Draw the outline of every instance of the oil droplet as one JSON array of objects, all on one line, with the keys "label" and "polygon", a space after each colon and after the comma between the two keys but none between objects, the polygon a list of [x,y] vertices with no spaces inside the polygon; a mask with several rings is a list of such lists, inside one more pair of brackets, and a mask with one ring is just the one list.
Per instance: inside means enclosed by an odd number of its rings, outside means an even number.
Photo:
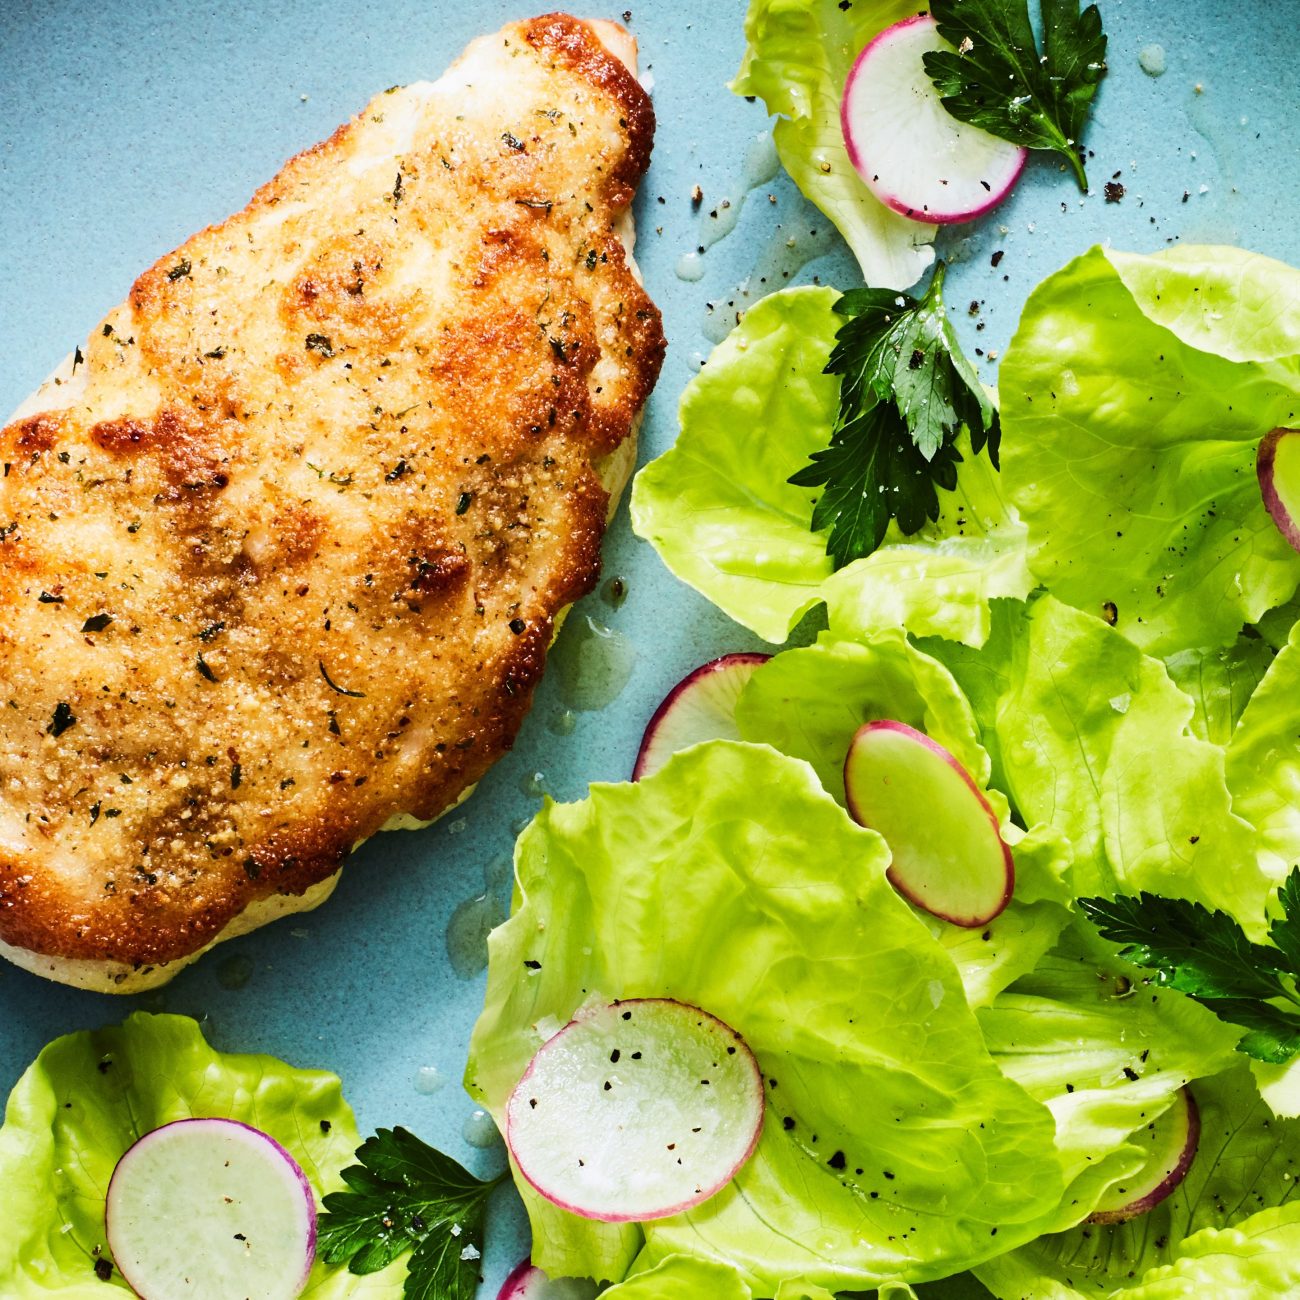
[{"label": "oil droplet", "polygon": [[705,269],[701,255],[696,252],[689,252],[682,255],[679,259],[676,266],[676,274],[679,279],[688,282],[697,282],[703,278]]},{"label": "oil droplet", "polygon": [[637,658],[635,647],[627,637],[587,615],[562,636],[555,658],[558,669],[562,696],[567,708],[581,712],[599,711],[609,705],[621,694],[631,677]]},{"label": "oil droplet", "polygon": [[747,150],[744,161],[743,180],[746,190],[770,183],[779,173],[781,164],[772,132],[766,131],[757,135],[751,142]]},{"label": "oil droplet", "polygon": [[603,600],[614,609],[618,609],[625,603],[628,593],[627,581],[622,576],[615,576],[608,579],[601,588],[601,595]]},{"label": "oil droplet", "polygon": [[577,716],[572,709],[563,709],[549,718],[548,727],[555,735],[571,735],[576,728]]},{"label": "oil droplet", "polygon": [[747,149],[739,185],[732,188],[737,193],[725,195],[701,214],[697,243],[706,250],[732,233],[738,222],[750,192],[756,187],[769,183],[778,173],[780,164],[771,132],[765,131],[753,137]]},{"label": "oil droplet", "polygon": [[501,1139],[494,1121],[488,1113],[480,1109],[475,1109],[465,1121],[462,1132],[464,1139],[470,1146],[480,1149],[488,1149],[498,1144]]},{"label": "oil droplet", "polygon": [[1167,58],[1165,49],[1160,43],[1149,43],[1141,48],[1138,54],[1138,62],[1143,72],[1152,77],[1159,77],[1165,73],[1167,66]]},{"label": "oil droplet", "polygon": [[489,890],[459,904],[449,920],[445,939],[448,958],[455,973],[462,979],[472,979],[486,969],[488,962],[487,940],[491,930],[505,920],[505,908]]},{"label": "oil droplet", "polygon": [[545,774],[539,771],[525,774],[518,785],[522,793],[529,797],[540,798],[548,793]]},{"label": "oil droplet", "polygon": [[489,891],[496,890],[512,882],[513,878],[513,860],[510,854],[504,853],[491,860],[484,870],[484,879],[485,885]]},{"label": "oil droplet", "polygon": [[415,1092],[428,1096],[435,1095],[446,1087],[448,1080],[446,1075],[435,1066],[424,1066],[417,1070],[414,1081]]},{"label": "oil droplet", "polygon": [[449,918],[445,939],[446,949],[451,966],[457,975],[466,979],[473,978],[486,968],[488,961],[487,939],[491,931],[505,920],[508,912],[509,887],[513,880],[513,859],[509,853],[502,853],[490,860],[482,870],[483,887],[481,892],[460,904]]},{"label": "oil droplet", "polygon": [[249,982],[254,970],[254,964],[249,956],[242,954],[232,954],[219,963],[216,970],[217,982],[223,989],[236,990],[244,988]]}]

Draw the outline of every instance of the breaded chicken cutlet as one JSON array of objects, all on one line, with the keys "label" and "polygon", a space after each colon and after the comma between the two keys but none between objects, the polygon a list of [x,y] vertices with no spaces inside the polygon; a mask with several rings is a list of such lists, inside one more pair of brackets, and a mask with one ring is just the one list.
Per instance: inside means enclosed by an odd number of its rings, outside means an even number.
[{"label": "breaded chicken cutlet", "polygon": [[621,27],[551,14],[476,40],[441,80],[386,91],[327,141],[296,157],[234,217],[197,235],[146,272],[79,353],[0,433],[0,956],[47,977],[106,991],[136,991],[163,982],[211,943],[324,899],[349,851],[381,828],[428,821],[456,803],[510,744],[529,706],[559,614],[594,584],[607,514],[633,463],[635,425],[663,360],[662,323],[631,262],[631,200],[650,159],[653,108],[634,74],[635,46]]}]

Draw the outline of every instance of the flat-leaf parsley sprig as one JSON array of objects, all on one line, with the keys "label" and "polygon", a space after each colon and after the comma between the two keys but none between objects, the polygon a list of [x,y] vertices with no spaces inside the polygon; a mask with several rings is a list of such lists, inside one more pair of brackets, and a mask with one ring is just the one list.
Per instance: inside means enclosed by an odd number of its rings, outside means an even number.
[{"label": "flat-leaf parsley sprig", "polygon": [[797,487],[825,487],[813,510],[812,529],[831,528],[826,548],[838,568],[879,548],[892,519],[904,534],[913,534],[939,515],[938,489],[955,490],[961,456],[954,444],[959,427],[968,427],[973,452],[986,449],[996,468],[1000,433],[998,416],[959,344],[941,298],[945,266],[939,263],[925,295],[919,300],[892,290],[865,288],[846,292],[833,309],[847,318],[839,330],[825,373],[841,376],[839,407],[829,447],[812,454],[811,463],[788,480]]},{"label": "flat-leaf parsley sprig", "polygon": [[1135,964],[1153,970],[1157,984],[1179,990],[1210,1009],[1217,1017],[1246,1030],[1236,1050],[1262,1061],[1283,1064],[1300,1053],[1300,868],[1294,869],[1278,893],[1283,915],[1271,920],[1268,932],[1272,947],[1251,942],[1233,917],[1193,902],[1151,894],[1078,900],[1081,908],[1104,938],[1121,945],[1120,956]]},{"label": "flat-leaf parsley sprig", "polygon": [[327,1194],[318,1229],[318,1254],[328,1264],[347,1264],[352,1274],[363,1275],[380,1271],[410,1250],[404,1294],[407,1300],[474,1300],[478,1287],[486,1201],[505,1174],[485,1183],[447,1156],[423,1143],[405,1128],[380,1129],[357,1150],[358,1164],[344,1169],[341,1176],[350,1190]]},{"label": "flat-leaf parsley sprig", "polygon": [[1096,4],[1080,12],[1078,0],[1040,0],[1043,35],[1042,50],[1037,47],[1026,0],[932,0],[930,9],[939,33],[956,49],[926,52],[923,62],[950,115],[1026,148],[1053,150],[1069,161],[1082,190],[1088,187],[1079,144],[1090,103],[1105,72],[1106,39]]}]

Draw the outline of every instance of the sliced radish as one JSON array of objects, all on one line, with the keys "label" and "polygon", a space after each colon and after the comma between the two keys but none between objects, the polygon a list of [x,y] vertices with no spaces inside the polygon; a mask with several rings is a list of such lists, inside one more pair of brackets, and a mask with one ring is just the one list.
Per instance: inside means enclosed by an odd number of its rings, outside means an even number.
[{"label": "sliced radish", "polygon": [[658,771],[674,753],[693,745],[715,739],[740,739],[734,716],[737,699],[754,671],[771,657],[760,653],[734,653],[720,657],[692,671],[673,688],[658,707],[644,733],[633,773],[633,780],[637,781]]},{"label": "sliced radish", "polygon": [[1169,1196],[1184,1178],[1196,1154],[1200,1132],[1199,1110],[1190,1089],[1183,1087],[1174,1102],[1158,1119],[1134,1136],[1133,1140],[1148,1150],[1147,1160],[1140,1170],[1108,1188],[1088,1221],[1097,1224],[1110,1224],[1122,1222],[1147,1212]]},{"label": "sliced radish", "polygon": [[589,1279],[562,1278],[553,1280],[526,1258],[509,1274],[498,1295],[498,1300],[593,1300],[598,1290],[597,1284]]},{"label": "sliced radish", "polygon": [[895,888],[913,903],[940,918],[965,927],[981,927],[1000,913],[1010,900],[1015,883],[1012,853],[1000,836],[997,816],[974,781],[949,751],[916,729],[896,721],[873,721],[860,728],[851,742],[843,771],[848,809],[857,822],[882,834],[894,858],[887,873]]},{"label": "sliced radish", "polygon": [[884,30],[861,51],[848,76],[841,104],[841,126],[851,162],[873,194],[888,207],[914,220],[937,224],[972,220],[992,208],[1011,190],[1025,165],[1027,151],[956,119],[946,109],[922,62],[926,52],[953,48],[939,36],[934,19],[924,14],[901,21]]},{"label": "sliced radish", "polygon": [[120,1159],[111,1178],[106,1200],[106,1236],[115,1264],[140,1300],[229,1300],[233,1297],[254,1297],[258,1300],[290,1300],[300,1294],[311,1270],[316,1248],[316,1210],[313,1190],[293,1157],[268,1135],[239,1122],[222,1119],[197,1119],[172,1122],[141,1137]]},{"label": "sliced radish", "polygon": [[763,1083],[757,1063],[741,1036],[720,1020],[692,1006],[667,999],[635,999],[586,1010],[540,1048],[507,1103],[506,1140],[520,1173],[545,1198],[578,1215],[607,1222],[641,1222],[680,1213],[708,1199],[726,1185],[751,1155],[758,1140],[764,1113]]},{"label": "sliced radish", "polygon": [[1260,443],[1257,460],[1257,473],[1265,506],[1282,535],[1293,548],[1300,552],[1300,430],[1278,428],[1271,431]]}]

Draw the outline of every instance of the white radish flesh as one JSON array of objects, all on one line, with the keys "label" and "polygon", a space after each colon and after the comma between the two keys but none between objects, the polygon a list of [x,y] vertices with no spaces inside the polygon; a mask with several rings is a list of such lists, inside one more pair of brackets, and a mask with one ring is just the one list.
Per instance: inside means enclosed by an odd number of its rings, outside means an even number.
[{"label": "white radish flesh", "polygon": [[920,14],[889,27],[865,47],[849,72],[841,105],[841,125],[850,160],[872,193],[890,208],[914,220],[936,224],[973,220],[999,203],[1013,187],[1023,168],[1028,152],[976,127],[959,122],[944,107],[922,61],[925,52],[952,48],[939,35],[933,18]]},{"label": "white radish flesh", "polygon": [[940,918],[965,927],[984,926],[1007,906],[1014,887],[1014,867],[1010,849],[1001,839],[997,816],[974,781],[949,751],[914,728],[895,721],[873,721],[863,726],[853,738],[845,763],[844,776],[847,805],[854,819],[884,836],[893,857],[887,874],[894,887],[913,903]]},{"label": "white radish flesh", "polygon": [[1130,1139],[1148,1152],[1146,1162],[1138,1171],[1114,1184],[1103,1195],[1088,1221],[1097,1224],[1112,1224],[1122,1222],[1147,1212],[1167,1198],[1183,1180],[1196,1154],[1200,1132],[1199,1111],[1192,1093],[1185,1087],[1180,1090],[1171,1106],[1155,1121]]},{"label": "white radish flesh", "polygon": [[741,692],[757,668],[771,657],[758,653],[733,653],[714,660],[694,670],[674,687],[659,706],[644,733],[633,774],[633,780],[639,780],[659,770],[673,754],[693,745],[716,739],[741,740],[735,721],[735,707]]},{"label": "white radish flesh", "polygon": [[294,1300],[305,1286],[315,1256],[316,1212],[313,1190],[293,1157],[266,1134],[238,1122],[221,1119],[193,1119],[168,1124],[141,1137],[120,1159],[111,1178],[106,1203],[106,1236],[115,1265],[141,1300]]},{"label": "white radish flesh", "polygon": [[525,1259],[510,1274],[498,1295],[498,1300],[593,1300],[599,1289],[592,1280],[568,1278],[551,1279],[542,1270],[531,1264],[530,1259]]},{"label": "white radish flesh", "polygon": [[1264,503],[1269,514],[1287,542],[1300,552],[1300,430],[1279,428],[1269,433],[1261,442],[1257,459],[1257,472]]},{"label": "white radish flesh", "polygon": [[520,1173],[545,1198],[577,1215],[609,1222],[640,1222],[678,1214],[708,1199],[727,1184],[751,1155],[761,1132],[764,1110],[763,1081],[752,1053],[736,1030],[699,1009],[669,999],[635,999],[586,1010],[539,1049],[507,1104],[506,1140]]}]

